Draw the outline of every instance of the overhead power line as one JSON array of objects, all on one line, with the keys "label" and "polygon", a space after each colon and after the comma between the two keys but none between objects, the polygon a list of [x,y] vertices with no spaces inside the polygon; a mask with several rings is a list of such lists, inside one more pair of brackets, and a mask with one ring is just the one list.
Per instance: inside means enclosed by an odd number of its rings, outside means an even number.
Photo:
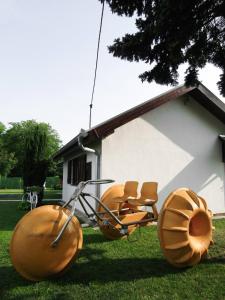
[{"label": "overhead power line", "polygon": [[98,39],[97,50],[97,52],[95,66],[94,78],[92,92],[91,97],[91,101],[89,107],[90,107],[89,116],[89,129],[91,128],[92,120],[92,116],[93,102],[95,89],[97,73],[98,65],[99,52],[101,36],[102,28],[103,19],[104,11],[104,5],[105,1],[103,1],[102,4],[102,9],[100,23]]}]

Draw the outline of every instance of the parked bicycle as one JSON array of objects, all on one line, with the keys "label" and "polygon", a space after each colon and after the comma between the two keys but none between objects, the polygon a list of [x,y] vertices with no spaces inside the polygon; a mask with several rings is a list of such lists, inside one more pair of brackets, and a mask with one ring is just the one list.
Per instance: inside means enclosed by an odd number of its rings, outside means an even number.
[{"label": "parked bicycle", "polygon": [[32,209],[36,208],[38,201],[38,192],[36,191],[31,187],[27,187],[26,190],[26,191],[22,197],[22,201],[25,203],[29,203],[30,205],[30,210],[34,210]]}]

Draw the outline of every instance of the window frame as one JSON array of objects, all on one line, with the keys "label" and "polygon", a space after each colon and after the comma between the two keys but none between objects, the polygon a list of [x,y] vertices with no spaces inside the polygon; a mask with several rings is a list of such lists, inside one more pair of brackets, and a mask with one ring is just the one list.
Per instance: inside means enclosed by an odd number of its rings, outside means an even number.
[{"label": "window frame", "polygon": [[81,181],[86,181],[92,179],[92,161],[87,161],[87,155],[85,154],[83,154],[68,160],[67,175],[67,184],[69,184],[75,186]]}]

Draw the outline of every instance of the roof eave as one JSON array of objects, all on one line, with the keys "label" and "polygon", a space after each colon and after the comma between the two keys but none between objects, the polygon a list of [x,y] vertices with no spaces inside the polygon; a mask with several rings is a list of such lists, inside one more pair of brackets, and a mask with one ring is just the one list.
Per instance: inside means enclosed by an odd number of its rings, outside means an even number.
[{"label": "roof eave", "polygon": [[[225,124],[225,104],[203,85],[200,82],[197,87],[187,87],[184,85],[180,86],[158,96],[151,99],[116,116],[94,127],[87,131],[87,137],[83,141],[84,145],[88,145],[91,143],[101,139],[113,133],[115,129],[123,125],[145,113],[166,103],[173,99],[175,99],[186,94],[190,95],[194,98],[209,111],[215,115],[219,120]],[[65,155],[73,148],[78,144],[78,139],[79,135],[78,135],[64,146],[54,155],[54,159],[58,159]]]}]

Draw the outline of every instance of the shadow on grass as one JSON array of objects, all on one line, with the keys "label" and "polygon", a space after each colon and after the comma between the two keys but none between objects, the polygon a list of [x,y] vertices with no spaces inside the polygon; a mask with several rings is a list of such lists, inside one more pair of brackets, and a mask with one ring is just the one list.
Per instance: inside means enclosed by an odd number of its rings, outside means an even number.
[{"label": "shadow on grass", "polygon": [[[140,257],[140,246],[137,250],[137,255],[131,257],[129,251],[129,247],[127,247],[127,257],[119,257],[118,249],[118,245],[114,248],[109,245],[104,245],[104,249],[99,249],[101,243],[110,243],[105,237],[98,232],[92,232],[89,235],[89,228],[84,235],[84,244],[87,245],[80,253],[79,257],[76,263],[74,263],[68,272],[59,277],[46,281],[53,283],[63,288],[64,285],[79,284],[83,284],[85,285],[94,282],[106,283],[111,282],[123,282],[132,281],[149,278],[162,278],[171,274],[180,274],[185,273],[188,269],[177,269],[168,264],[163,257],[154,257],[154,253],[149,253],[149,256]],[[18,274],[16,272],[12,266],[7,266],[3,267],[0,267],[0,290],[5,292],[9,289],[16,287],[33,285],[34,283],[25,280]],[[202,263],[206,268],[211,266],[209,264],[220,265],[225,263],[225,258],[222,251],[221,251],[214,254],[215,256],[209,258]],[[142,250],[146,251],[147,247]],[[96,248],[94,248],[94,244],[96,244]]]},{"label": "shadow on grass", "polygon": [[93,249],[87,247],[81,251],[80,256],[78,262],[74,264],[70,270],[64,275],[63,279],[57,279],[57,284],[62,285],[74,283],[81,284],[88,284],[92,282],[96,281],[104,283],[116,281],[126,281],[135,280],[154,277],[162,277],[171,274],[181,273],[186,270],[176,269],[171,266],[162,258],[153,258],[149,257],[143,258],[138,257],[126,258],[110,258],[104,256],[105,250]]},{"label": "shadow on grass", "polygon": [[[119,281],[123,282],[149,278],[158,278],[166,276],[170,274],[179,274],[183,273],[188,269],[177,269],[168,264],[164,258],[145,257],[143,258],[138,257],[126,258],[114,258],[105,257],[106,250],[101,249],[93,249],[86,247],[80,253],[78,261],[72,265],[68,271],[59,277],[49,279],[50,282],[55,283],[60,286],[75,284],[88,284],[92,282],[98,282],[105,283]],[[27,281],[18,274],[12,266],[0,267],[0,279],[1,277],[0,290],[3,292],[15,287],[29,286],[35,283]],[[204,261],[202,264],[220,264],[225,262],[225,257],[215,257]]]},{"label": "shadow on grass", "polygon": [[[50,281],[55,282],[60,285],[72,284],[88,284],[95,281],[104,283],[116,281],[127,281],[155,277],[161,277],[170,274],[180,273],[184,270],[178,270],[171,267],[162,259],[150,258],[136,258],[110,259],[108,258],[96,259],[96,253],[92,253],[88,252],[86,257],[89,260],[81,263],[75,263],[65,274],[58,278],[50,279]],[[32,285],[33,283],[25,280],[18,274],[12,266],[1,267],[0,274],[1,281],[0,290],[4,291],[15,287]]]},{"label": "shadow on grass", "polygon": [[27,286],[32,285],[33,283],[26,280],[21,277],[12,266],[1,266],[0,271],[0,276],[1,280],[0,285],[0,294],[2,291],[2,293],[7,291],[12,288],[16,287]]},{"label": "shadow on grass", "polygon": [[[221,264],[219,263],[225,264],[225,255],[224,253],[224,256],[221,256],[209,258],[203,261],[205,262],[202,263],[207,264],[214,264],[218,263]],[[225,252],[225,250],[223,251]]]},{"label": "shadow on grass", "polygon": [[84,243],[85,245],[92,244],[92,243],[95,244],[102,243],[100,244],[105,243],[111,243],[109,242],[113,243],[114,242],[113,240],[111,241],[107,239],[106,240],[105,236],[98,231],[95,233],[90,234],[86,234],[82,237],[84,238]]},{"label": "shadow on grass", "polygon": [[[129,258],[119,258],[115,259],[104,256],[105,250],[91,249],[87,247],[83,249],[80,253],[78,261],[72,265],[68,271],[60,277],[49,280],[55,282],[59,285],[74,284],[87,284],[94,281],[105,283],[115,281],[126,281],[154,277],[160,277],[165,276],[168,274],[180,273],[184,270],[179,270],[172,267],[163,259],[155,258],[141,258],[137,257]],[[15,287],[24,286],[28,286],[34,283],[25,280],[18,274],[12,266],[0,267],[0,278],[2,278],[0,285],[2,291]]]}]

